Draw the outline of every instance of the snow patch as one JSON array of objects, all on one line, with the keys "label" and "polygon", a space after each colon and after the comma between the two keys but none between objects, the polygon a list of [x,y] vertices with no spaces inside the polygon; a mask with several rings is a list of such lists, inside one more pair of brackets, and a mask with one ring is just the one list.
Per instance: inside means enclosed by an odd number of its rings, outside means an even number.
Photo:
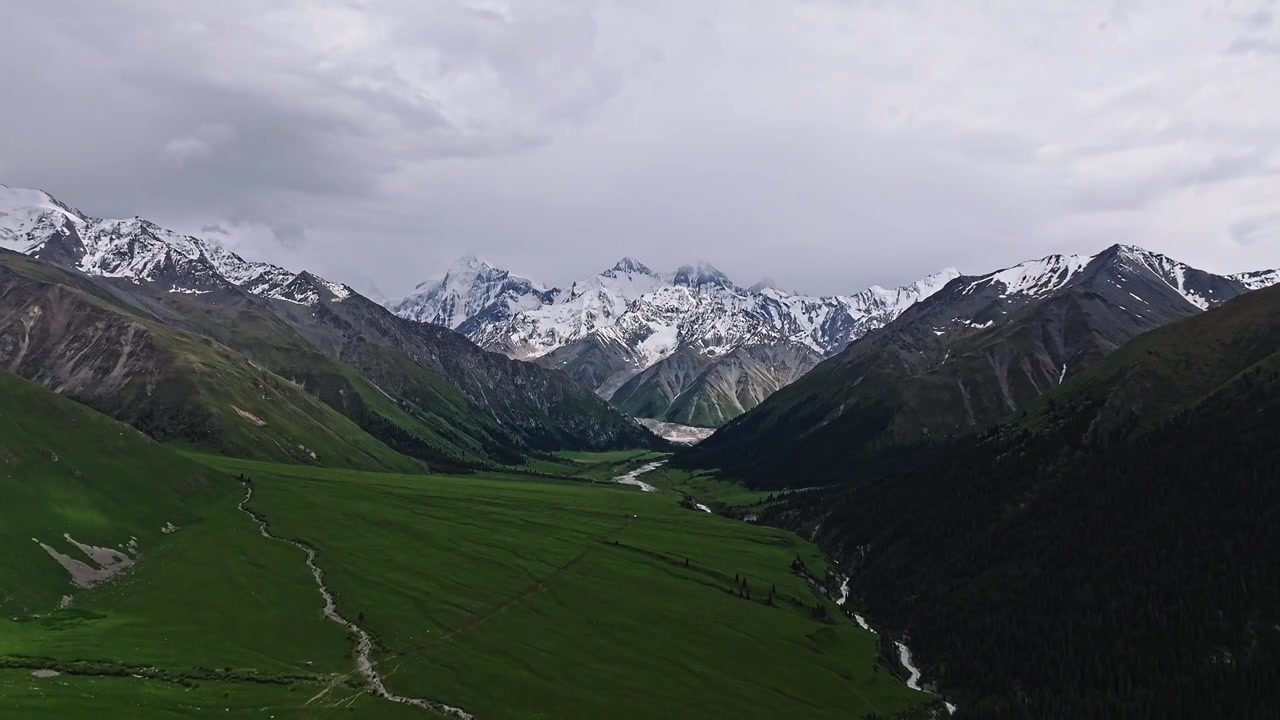
[{"label": "snow patch", "polygon": [[1044,258],[1026,262],[982,277],[970,284],[970,291],[979,287],[999,285],[1004,289],[1003,297],[1010,295],[1020,295],[1034,297],[1043,297],[1067,285],[1093,258],[1092,256],[1072,255],[1051,255]]}]

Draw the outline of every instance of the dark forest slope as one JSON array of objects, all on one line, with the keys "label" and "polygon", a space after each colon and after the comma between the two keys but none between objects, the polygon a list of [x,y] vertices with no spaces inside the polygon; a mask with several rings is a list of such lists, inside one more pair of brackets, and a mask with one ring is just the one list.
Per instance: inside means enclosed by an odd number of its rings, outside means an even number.
[{"label": "dark forest slope", "polygon": [[1280,574],[1273,556],[1280,543],[1280,287],[1248,294],[1220,308],[1141,336],[1013,421],[981,436],[958,442],[924,467],[857,486],[805,493],[773,507],[765,520],[812,531],[847,560],[855,602],[885,628],[908,633],[917,659],[968,717],[1066,718],[1273,717],[1280,697]]}]

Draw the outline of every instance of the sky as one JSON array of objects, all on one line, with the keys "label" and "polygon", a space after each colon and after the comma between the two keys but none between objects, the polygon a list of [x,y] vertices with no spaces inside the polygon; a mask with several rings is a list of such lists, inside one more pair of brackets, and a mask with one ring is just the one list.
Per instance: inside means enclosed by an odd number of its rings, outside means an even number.
[{"label": "sky", "polygon": [[903,284],[948,266],[976,275],[1051,253],[1093,253],[1119,241],[1159,251],[1202,269],[1223,273],[1280,267],[1280,3],[1264,0],[643,0],[111,0],[0,0],[0,183],[40,188],[94,216],[144,216],[169,227],[219,240],[247,258],[275,262],[396,298],[467,252],[549,284],[568,284],[630,255],[661,271],[696,260],[710,261],[744,286],[768,276],[781,287],[817,294]]}]

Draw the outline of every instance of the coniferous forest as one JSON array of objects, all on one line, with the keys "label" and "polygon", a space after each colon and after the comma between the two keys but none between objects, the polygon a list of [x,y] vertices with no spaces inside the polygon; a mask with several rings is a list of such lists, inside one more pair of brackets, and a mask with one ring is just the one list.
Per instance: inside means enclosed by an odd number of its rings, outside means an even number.
[{"label": "coniferous forest", "polygon": [[[812,530],[845,560],[855,605],[887,632],[907,635],[917,663],[966,717],[1065,718],[1275,717],[1280,698],[1280,413],[1280,292],[1264,291],[1193,320],[1153,333],[1029,413],[977,438],[955,443],[915,468],[850,482],[849,486],[794,494],[772,506],[763,521]],[[1168,393],[1157,403],[1146,397],[1155,390]]]}]

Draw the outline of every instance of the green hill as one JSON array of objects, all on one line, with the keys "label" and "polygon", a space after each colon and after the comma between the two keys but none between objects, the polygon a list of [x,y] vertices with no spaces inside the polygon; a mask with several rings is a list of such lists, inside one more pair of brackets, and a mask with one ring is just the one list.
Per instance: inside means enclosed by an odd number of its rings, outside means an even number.
[{"label": "green hill", "polygon": [[160,322],[155,304],[144,295],[115,289],[25,256],[0,251],[0,359],[16,373],[125,422],[159,440],[191,445],[230,455],[298,463],[406,471],[421,468],[421,463],[396,452],[290,379],[286,379],[215,340]]}]

